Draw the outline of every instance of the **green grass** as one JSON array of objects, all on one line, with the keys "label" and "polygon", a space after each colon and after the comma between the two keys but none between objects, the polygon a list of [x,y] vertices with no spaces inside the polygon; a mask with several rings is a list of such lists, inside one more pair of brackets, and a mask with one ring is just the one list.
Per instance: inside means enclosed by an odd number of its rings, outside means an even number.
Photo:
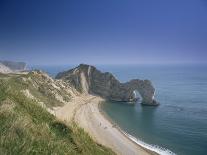
[{"label": "green grass", "polygon": [[114,154],[111,150],[100,145],[94,142],[87,133],[85,133],[83,129],[79,128],[75,123],[69,125],[59,121],[52,115],[43,108],[34,100],[28,98],[24,96],[21,92],[22,89],[28,88],[27,83],[23,83],[18,77],[14,76],[10,78],[0,78],[0,155],[19,155],[30,154],[34,155],[38,154],[48,155],[52,154],[63,155],[67,154],[71,155],[82,154],[87,155],[91,155]]}]

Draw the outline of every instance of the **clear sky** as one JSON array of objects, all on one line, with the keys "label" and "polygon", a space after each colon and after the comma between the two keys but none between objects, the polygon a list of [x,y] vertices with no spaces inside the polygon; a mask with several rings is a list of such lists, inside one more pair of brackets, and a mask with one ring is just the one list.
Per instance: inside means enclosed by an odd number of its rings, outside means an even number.
[{"label": "clear sky", "polygon": [[87,63],[92,64],[128,64],[151,63],[195,63],[206,62],[207,58],[207,0],[0,0],[0,59],[24,61],[30,64],[43,64],[47,65]]}]

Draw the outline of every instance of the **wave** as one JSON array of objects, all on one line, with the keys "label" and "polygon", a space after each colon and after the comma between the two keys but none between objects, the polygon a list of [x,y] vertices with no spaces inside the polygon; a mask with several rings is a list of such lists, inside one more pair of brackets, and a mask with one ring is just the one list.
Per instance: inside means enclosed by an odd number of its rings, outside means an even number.
[{"label": "wave", "polygon": [[168,149],[163,148],[157,145],[151,145],[144,142],[140,140],[139,140],[131,135],[127,133],[122,130],[121,132],[131,140],[137,144],[149,150],[157,153],[161,155],[176,155],[176,154]]},{"label": "wave", "polygon": [[127,137],[133,142],[142,147],[146,149],[154,152],[160,155],[175,155],[177,154],[168,149],[161,147],[157,145],[148,144],[140,140],[139,140],[123,130],[124,129],[121,129],[119,125],[113,122],[113,120],[108,116],[106,112],[103,111],[105,110],[101,111],[102,116],[106,118],[106,121],[107,119],[110,123],[111,121],[111,124],[115,124],[116,128],[124,135]]}]

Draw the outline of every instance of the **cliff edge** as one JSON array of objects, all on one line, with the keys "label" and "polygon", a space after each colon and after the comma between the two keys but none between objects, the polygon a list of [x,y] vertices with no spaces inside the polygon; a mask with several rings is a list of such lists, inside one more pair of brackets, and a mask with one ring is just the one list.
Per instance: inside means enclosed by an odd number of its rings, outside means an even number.
[{"label": "cliff edge", "polygon": [[82,93],[86,93],[98,95],[108,100],[118,101],[131,102],[135,101],[137,100],[137,96],[135,92],[136,92],[141,96],[142,100],[142,104],[147,105],[158,105],[158,102],[154,99],[155,89],[152,84],[149,80],[143,80],[135,79],[128,81],[130,82],[123,83],[119,82],[110,72],[103,73],[97,69],[93,66],[88,65],[84,64],[80,64],[79,66],[70,70],[63,72],[57,74],[56,79],[61,79],[67,82],[77,90]]}]

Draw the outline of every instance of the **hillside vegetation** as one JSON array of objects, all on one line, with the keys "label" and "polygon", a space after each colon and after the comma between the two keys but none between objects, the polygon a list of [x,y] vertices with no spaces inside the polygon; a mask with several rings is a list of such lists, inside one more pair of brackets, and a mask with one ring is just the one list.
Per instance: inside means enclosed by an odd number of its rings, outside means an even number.
[{"label": "hillside vegetation", "polygon": [[63,83],[59,81],[55,81],[42,72],[35,71],[25,75],[9,74],[0,74],[0,155],[31,154],[55,154],[59,155],[68,154],[82,154],[89,155],[114,154],[111,150],[96,143],[81,128],[77,127],[75,123],[67,124],[59,121],[45,109],[56,106],[60,106],[64,104],[70,99],[73,94],[71,89]]}]

